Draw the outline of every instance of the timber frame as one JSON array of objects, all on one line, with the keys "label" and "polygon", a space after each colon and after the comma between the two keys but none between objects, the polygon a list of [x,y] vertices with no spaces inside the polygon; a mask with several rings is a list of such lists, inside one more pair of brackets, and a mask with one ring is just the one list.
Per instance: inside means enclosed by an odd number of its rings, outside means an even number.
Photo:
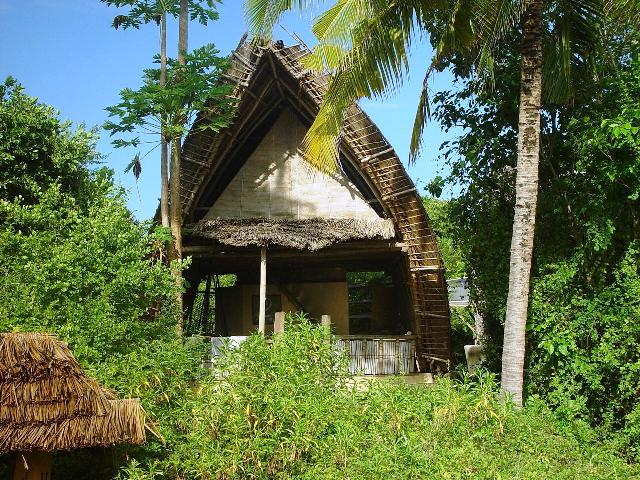
[{"label": "timber frame", "polygon": [[[306,126],[310,125],[317,113],[327,86],[328,76],[315,74],[305,70],[299,61],[310,52],[302,45],[284,46],[281,41],[264,45],[243,40],[231,56],[231,66],[224,77],[233,85],[232,98],[237,104],[236,116],[232,125],[218,133],[198,128],[204,118],[198,118],[182,146],[182,182],[183,222],[188,225],[202,220],[229,181],[239,171],[243,160],[249,156],[284,109],[292,110]],[[358,105],[354,104],[349,109],[345,118],[340,146],[340,162],[343,170],[365,196],[366,200],[379,215],[393,220],[398,248],[403,252],[403,279],[410,296],[412,323],[419,340],[416,346],[420,362],[425,369],[446,370],[450,363],[450,329],[448,297],[443,264],[431,226],[420,196],[397,155],[380,131]],[[186,244],[184,254],[189,255],[206,255],[200,247]]]}]

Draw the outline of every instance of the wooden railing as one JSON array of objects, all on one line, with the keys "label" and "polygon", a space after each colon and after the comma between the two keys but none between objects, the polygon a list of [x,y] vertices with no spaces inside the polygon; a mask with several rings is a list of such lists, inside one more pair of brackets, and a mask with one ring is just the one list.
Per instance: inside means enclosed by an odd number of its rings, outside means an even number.
[{"label": "wooden railing", "polygon": [[[416,363],[416,342],[417,336],[413,335],[394,336],[382,335],[344,335],[336,337],[336,350],[341,354],[346,354],[348,358],[348,368],[350,373],[354,375],[403,375],[417,372]],[[247,337],[241,336],[235,337],[210,337],[211,347],[211,356],[210,363],[219,353],[222,345],[226,344],[233,348],[238,346]]]},{"label": "wooden railing", "polygon": [[349,370],[351,374],[374,375],[408,374],[416,372],[416,342],[417,336],[413,335],[392,336],[384,335],[344,335],[337,337],[336,346],[339,352],[345,353],[349,360]]}]

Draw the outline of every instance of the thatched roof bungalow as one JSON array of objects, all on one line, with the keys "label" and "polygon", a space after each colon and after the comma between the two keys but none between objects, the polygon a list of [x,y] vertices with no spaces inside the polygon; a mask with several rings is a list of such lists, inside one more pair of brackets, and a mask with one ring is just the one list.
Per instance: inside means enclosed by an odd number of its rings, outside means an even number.
[{"label": "thatched roof bungalow", "polygon": [[[134,399],[121,400],[84,373],[68,346],[52,335],[29,333],[0,333],[0,455],[12,452],[23,454],[17,460],[15,478],[34,478],[37,473],[47,473],[51,466],[51,456],[46,454],[54,451],[93,447],[105,447],[121,443],[140,444],[145,441],[144,413],[139,402]],[[29,467],[29,477],[24,474],[25,466]]]},{"label": "thatched roof bungalow", "polygon": [[[185,295],[187,325],[196,323],[201,332],[224,336],[245,335],[256,328],[268,328],[274,311],[303,310],[318,320],[322,314],[330,315],[335,333],[344,336],[402,336],[411,331],[421,371],[448,369],[450,356],[449,308],[443,265],[431,225],[418,192],[394,150],[368,116],[355,104],[347,112],[339,149],[340,170],[333,175],[311,170],[301,153],[300,144],[319,109],[327,84],[327,77],[306,71],[299,61],[310,52],[301,45],[286,47],[280,42],[260,44],[243,41],[232,54],[232,66],[226,75],[238,105],[234,123],[218,133],[197,127],[207,119],[201,115],[183,144],[181,165],[184,236],[184,254],[194,258],[186,276],[193,288]],[[366,287],[351,280],[356,272],[380,272],[380,283]],[[234,286],[221,287],[218,280],[221,274],[235,274]],[[358,288],[370,290],[358,295]]]}]

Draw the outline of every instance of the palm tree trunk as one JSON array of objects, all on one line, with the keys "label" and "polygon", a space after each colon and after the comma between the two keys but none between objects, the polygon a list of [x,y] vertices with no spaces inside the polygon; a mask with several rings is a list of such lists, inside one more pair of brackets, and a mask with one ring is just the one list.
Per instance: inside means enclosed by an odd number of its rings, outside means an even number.
[{"label": "palm tree trunk", "polygon": [[[173,260],[182,260],[182,205],[181,192],[180,161],[181,137],[177,136],[172,139],[171,143],[172,149],[170,186],[171,200],[170,206],[171,214],[171,227],[174,245],[173,254]],[[188,46],[188,0],[180,0],[178,52],[178,63],[185,66],[186,60],[186,54]],[[183,334],[183,302],[181,290],[182,290],[182,274],[181,269],[177,268],[174,271],[174,278],[179,288],[177,295],[178,319],[177,332],[181,337]]]},{"label": "palm tree trunk", "polygon": [[517,171],[516,182],[516,197],[511,248],[509,284],[506,313],[502,367],[501,387],[504,392],[511,394],[516,405],[522,406],[525,350],[525,335],[528,310],[528,305],[538,186],[538,171],[540,147],[540,113],[542,78],[542,0],[528,0],[523,20],[522,61],[519,118]]},{"label": "palm tree trunk", "polygon": [[[162,227],[170,227],[169,214],[169,197],[168,174],[168,142],[166,136],[166,118],[161,118],[161,193],[160,206]],[[161,14],[160,37],[161,44],[160,63],[160,86],[164,87],[166,83],[167,55],[166,46],[167,39],[166,30],[166,11]]]}]

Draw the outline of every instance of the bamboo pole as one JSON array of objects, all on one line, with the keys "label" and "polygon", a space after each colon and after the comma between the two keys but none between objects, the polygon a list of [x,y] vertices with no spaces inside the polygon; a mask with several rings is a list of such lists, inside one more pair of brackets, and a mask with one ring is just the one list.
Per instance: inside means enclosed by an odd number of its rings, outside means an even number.
[{"label": "bamboo pole", "polygon": [[265,333],[265,325],[266,303],[266,261],[267,263],[266,254],[266,245],[261,247],[260,275],[259,312],[259,332],[263,334]]}]

